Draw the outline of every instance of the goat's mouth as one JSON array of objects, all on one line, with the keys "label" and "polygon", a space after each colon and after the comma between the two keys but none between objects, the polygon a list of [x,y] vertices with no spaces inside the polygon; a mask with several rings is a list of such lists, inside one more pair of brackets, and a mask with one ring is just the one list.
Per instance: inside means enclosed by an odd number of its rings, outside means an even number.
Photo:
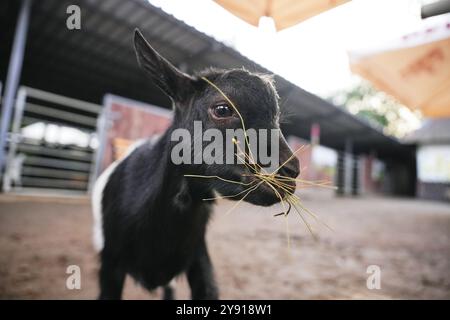
[{"label": "goat's mouth", "polygon": [[261,173],[257,174],[247,172],[245,173],[235,173],[231,176],[235,176],[241,185],[237,188],[241,191],[234,194],[236,195],[227,198],[231,200],[242,200],[256,205],[265,206],[270,206],[282,201],[295,192],[296,188],[296,182],[291,178],[280,175],[265,175]]},{"label": "goat's mouth", "polygon": [[288,194],[293,194],[296,189],[296,182],[291,179],[287,177],[281,176],[278,177],[268,176],[265,177],[260,175],[256,176],[252,174],[247,175],[242,176],[244,177],[249,177],[249,179],[242,179],[242,181],[246,182],[250,181],[252,184],[256,185],[259,183],[261,183],[258,189],[259,190],[269,191],[276,194],[283,196],[283,197]]}]

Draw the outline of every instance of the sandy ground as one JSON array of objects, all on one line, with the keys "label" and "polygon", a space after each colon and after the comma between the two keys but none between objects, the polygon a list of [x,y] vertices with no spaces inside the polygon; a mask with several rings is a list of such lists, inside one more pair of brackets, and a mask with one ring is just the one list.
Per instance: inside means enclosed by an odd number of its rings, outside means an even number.
[{"label": "sandy ground", "polygon": [[[208,234],[210,251],[223,299],[396,299],[400,298],[415,299],[429,298],[450,299],[450,208],[449,204],[406,199],[368,197],[339,199],[325,192],[310,192],[303,195],[305,205],[320,215],[322,219],[334,228],[332,232],[313,222],[319,239],[314,240],[302,224],[300,218],[292,212],[289,221],[291,248],[287,247],[285,217],[273,218],[271,214],[278,212],[277,208],[262,209],[245,204],[227,216],[223,213],[232,206],[232,202],[223,202],[218,206]],[[94,299],[98,293],[97,282],[98,261],[91,244],[91,217],[89,203],[83,198],[70,200],[7,196],[3,195],[0,199],[0,298],[63,299]],[[161,292],[148,293],[135,284],[132,279],[127,279],[124,295],[125,299],[158,299]],[[81,269],[81,290],[66,289],[66,270],[69,265],[78,265]],[[381,271],[381,289],[369,290],[366,285],[368,265],[378,265]],[[177,285],[177,298],[189,298],[189,293],[185,277],[179,277]]]}]

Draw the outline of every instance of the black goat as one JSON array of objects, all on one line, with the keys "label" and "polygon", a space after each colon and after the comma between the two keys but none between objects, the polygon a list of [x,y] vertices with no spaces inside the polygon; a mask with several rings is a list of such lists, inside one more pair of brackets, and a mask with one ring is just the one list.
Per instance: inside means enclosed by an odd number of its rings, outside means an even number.
[{"label": "black goat", "polygon": [[[169,128],[157,141],[141,143],[123,160],[110,166],[99,178],[94,189],[93,198],[94,219],[101,232],[96,234],[98,248],[101,252],[100,299],[120,299],[126,274],[130,275],[149,291],[164,285],[166,298],[171,298],[171,290],[168,284],[176,276],[186,272],[193,299],[218,299],[218,292],[205,240],[206,227],[211,213],[212,202],[202,201],[213,196],[213,191],[226,195],[242,193],[233,199],[241,199],[245,185],[227,183],[217,179],[194,179],[185,177],[186,174],[213,175],[236,181],[251,181],[248,168],[241,164],[185,164],[175,165],[171,160],[171,150],[175,143],[171,141],[171,133],[179,127],[192,131],[194,120],[201,121],[203,129],[215,128],[223,132],[229,128],[241,128],[241,123],[235,112],[221,94],[201,77],[206,78],[218,86],[238,107],[247,128],[264,129],[278,129],[279,110],[275,88],[268,77],[252,73],[242,69],[222,70],[211,70],[192,76],[182,73],[160,55],[149,45],[140,32],[136,30],[134,41],[138,62],[158,87],[172,99],[174,112],[173,122]],[[279,199],[271,188],[262,184],[244,199],[250,203],[266,206],[276,203]],[[299,172],[298,160],[294,157],[278,171],[281,175],[296,177]],[[293,154],[281,134],[279,140],[280,164],[289,159]]]}]

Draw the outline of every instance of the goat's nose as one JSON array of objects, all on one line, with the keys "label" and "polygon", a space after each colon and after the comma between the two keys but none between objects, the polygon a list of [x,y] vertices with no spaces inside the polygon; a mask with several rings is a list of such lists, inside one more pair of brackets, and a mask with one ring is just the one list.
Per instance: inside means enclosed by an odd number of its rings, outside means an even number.
[{"label": "goat's nose", "polygon": [[300,174],[300,170],[299,161],[297,157],[293,157],[293,158],[282,167],[281,167],[279,171],[281,175],[289,177],[295,178]]}]

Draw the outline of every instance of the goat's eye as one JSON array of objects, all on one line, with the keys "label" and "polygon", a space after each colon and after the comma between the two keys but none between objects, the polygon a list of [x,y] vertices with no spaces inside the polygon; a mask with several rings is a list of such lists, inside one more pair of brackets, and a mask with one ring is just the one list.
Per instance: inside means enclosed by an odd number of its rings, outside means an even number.
[{"label": "goat's eye", "polygon": [[214,116],[216,116],[218,118],[225,118],[230,117],[233,115],[233,111],[231,107],[229,105],[225,104],[219,104],[215,106],[214,106],[213,110]]}]

